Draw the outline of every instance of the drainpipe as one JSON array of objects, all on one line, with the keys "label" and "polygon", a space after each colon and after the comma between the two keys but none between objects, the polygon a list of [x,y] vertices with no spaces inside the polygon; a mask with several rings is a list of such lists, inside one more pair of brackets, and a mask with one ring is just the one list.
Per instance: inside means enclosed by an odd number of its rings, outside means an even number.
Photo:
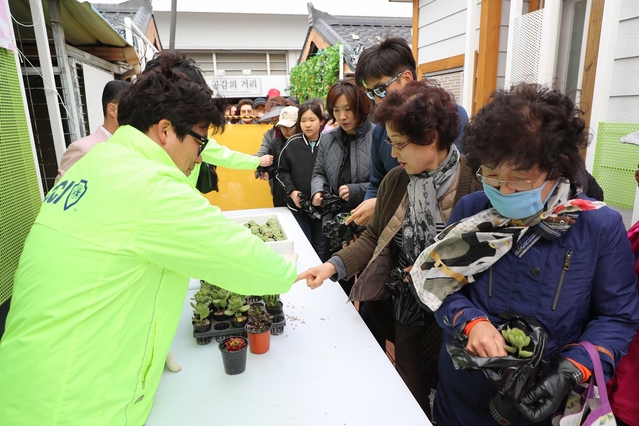
[{"label": "drainpipe", "polygon": [[29,0],[37,46],[37,50],[42,74],[49,118],[58,166],[66,149],[66,145],[63,132],[62,121],[59,109],[56,89],[51,58],[49,48],[46,26],[46,22],[40,1],[36,0]]},{"label": "drainpipe", "polygon": [[462,105],[467,112],[469,116],[473,116],[474,98],[474,90],[476,77],[475,60],[476,47],[478,42],[476,34],[477,26],[478,9],[476,0],[467,0],[466,19],[465,50],[463,83],[461,101]]},{"label": "drainpipe", "polygon": [[170,24],[169,47],[171,51],[175,50],[175,44],[176,22],[176,12],[177,0],[171,0]]},{"label": "drainpipe", "polygon": [[53,37],[59,71],[63,97],[66,106],[68,117],[68,126],[71,141],[75,141],[84,136],[80,131],[79,120],[79,111],[77,106],[73,88],[74,87],[72,75],[70,68],[70,62],[66,46],[66,41],[61,19],[60,0],[48,0]]}]

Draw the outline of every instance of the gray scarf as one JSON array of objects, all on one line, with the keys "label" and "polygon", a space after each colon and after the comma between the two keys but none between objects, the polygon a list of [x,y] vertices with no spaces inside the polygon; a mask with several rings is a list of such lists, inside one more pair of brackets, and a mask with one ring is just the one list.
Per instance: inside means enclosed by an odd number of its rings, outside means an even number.
[{"label": "gray scarf", "polygon": [[424,172],[417,175],[409,175],[410,180],[407,189],[409,201],[402,228],[403,238],[402,249],[411,266],[422,251],[432,243],[437,232],[436,223],[443,223],[438,199],[445,194],[454,180],[459,164],[459,152],[455,146],[451,145],[448,155],[436,170],[429,172]]}]

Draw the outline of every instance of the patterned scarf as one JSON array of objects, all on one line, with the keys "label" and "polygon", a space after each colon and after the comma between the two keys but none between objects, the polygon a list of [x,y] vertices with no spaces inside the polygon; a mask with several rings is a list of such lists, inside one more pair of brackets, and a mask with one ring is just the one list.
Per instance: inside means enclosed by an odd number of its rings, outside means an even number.
[{"label": "patterned scarf", "polygon": [[514,220],[503,217],[492,207],[448,226],[444,231],[435,237],[435,242],[423,251],[416,260],[410,273],[415,291],[422,304],[433,311],[437,310],[445,298],[465,285],[473,282],[480,273],[488,269],[517,244],[530,227],[534,231],[519,244],[514,254],[521,258],[533,244],[541,238],[552,240],[559,238],[574,224],[580,211],[594,210],[603,207],[605,203],[576,198],[570,199],[570,183],[564,178],[557,186],[546,204],[546,209],[533,217],[521,220]]},{"label": "patterned scarf", "polygon": [[453,182],[459,165],[459,153],[456,147],[452,145],[447,156],[435,171],[425,172],[415,175],[409,175],[410,180],[407,189],[409,201],[402,228],[403,241],[402,248],[404,254],[412,265],[423,249],[432,243],[437,232],[436,223],[443,223],[439,206],[438,200],[448,189]]}]

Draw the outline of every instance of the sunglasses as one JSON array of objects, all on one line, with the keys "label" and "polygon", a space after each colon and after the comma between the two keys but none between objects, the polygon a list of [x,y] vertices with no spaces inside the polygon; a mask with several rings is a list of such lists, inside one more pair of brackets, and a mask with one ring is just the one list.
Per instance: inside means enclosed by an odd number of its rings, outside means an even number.
[{"label": "sunglasses", "polygon": [[209,142],[209,138],[191,130],[187,130],[186,133],[193,137],[197,140],[199,145],[198,152],[198,156],[200,155],[208,143]]},{"label": "sunglasses", "polygon": [[373,89],[366,89],[365,92],[367,97],[372,101],[374,101],[376,96],[381,99],[385,97],[387,93],[387,87],[397,80],[405,71],[405,70],[399,73],[387,82],[380,86]]}]

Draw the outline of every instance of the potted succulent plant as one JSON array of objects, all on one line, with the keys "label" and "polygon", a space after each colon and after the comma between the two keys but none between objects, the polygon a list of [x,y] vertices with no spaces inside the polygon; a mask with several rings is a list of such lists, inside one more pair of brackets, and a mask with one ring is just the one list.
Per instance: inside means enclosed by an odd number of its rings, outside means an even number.
[{"label": "potted succulent plant", "polygon": [[280,294],[275,294],[273,295],[264,295],[263,297],[267,310],[269,314],[274,315],[281,314],[283,305],[282,301],[279,298]]},{"label": "potted succulent plant", "polygon": [[246,298],[243,296],[236,294],[234,294],[229,298],[227,308],[224,313],[230,318],[231,324],[234,327],[239,328],[243,328],[246,324],[247,317],[245,313],[249,310],[249,306],[245,304]]},{"label": "potted succulent plant", "polygon": [[210,310],[212,306],[211,305],[212,303],[210,290],[208,286],[203,284],[201,288],[194,295],[191,299],[195,301],[196,304],[203,304],[207,306]]},{"label": "potted succulent plant", "polygon": [[271,321],[265,307],[257,305],[259,306],[251,306],[248,312],[248,322],[246,325],[246,329],[248,336],[250,351],[255,354],[262,354],[268,351],[270,346],[270,335]]},{"label": "potted succulent plant", "polygon": [[244,337],[230,337],[221,341],[218,346],[221,353],[224,367],[226,374],[232,375],[239,374],[245,371],[247,354],[248,340]]},{"label": "potted succulent plant", "polygon": [[208,317],[210,314],[209,308],[206,304],[200,303],[195,304],[190,303],[194,310],[194,315],[192,319],[192,323],[195,331],[201,333],[210,330],[211,327],[211,323]]},{"label": "potted succulent plant", "polygon": [[220,288],[216,288],[211,293],[211,299],[214,306],[213,319],[216,321],[224,321],[228,319],[228,316],[224,312],[228,304],[227,299],[229,295],[228,291]]}]

